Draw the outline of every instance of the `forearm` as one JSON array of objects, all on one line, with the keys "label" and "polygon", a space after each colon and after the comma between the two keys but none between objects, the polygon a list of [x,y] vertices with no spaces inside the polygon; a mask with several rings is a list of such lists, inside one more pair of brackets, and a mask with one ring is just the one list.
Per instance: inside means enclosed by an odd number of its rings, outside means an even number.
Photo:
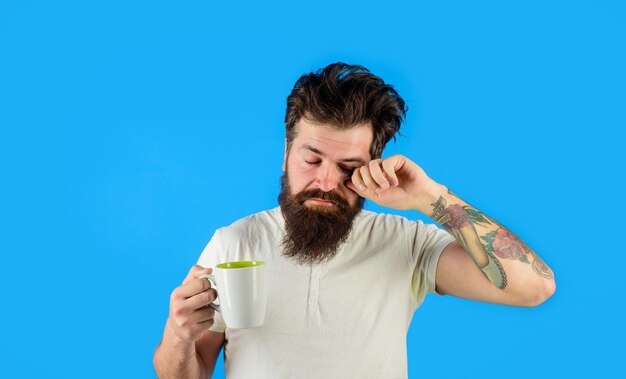
[{"label": "forearm", "polygon": [[183,341],[177,338],[170,330],[168,320],[162,340],[155,352],[153,362],[158,377],[162,379],[193,378],[203,379],[207,377],[206,370],[202,361],[195,348],[195,344]]},{"label": "forearm", "polygon": [[[459,289],[453,292],[475,298],[490,299],[503,303],[530,306],[539,304],[552,295],[556,287],[552,272],[532,249],[496,221],[482,213],[427,176],[423,169],[402,155],[395,155],[383,160],[375,159],[368,164],[354,170],[350,182],[346,183],[347,187],[359,195],[384,206],[400,210],[413,209],[429,216],[445,228],[457,239],[459,246],[453,245],[446,257],[455,256],[443,267],[442,274],[453,272],[456,276],[460,275],[471,276],[472,285],[478,283],[479,288],[475,291]],[[481,276],[473,269],[469,260],[463,254],[463,249],[489,282],[483,282]],[[453,278],[451,282],[463,284],[461,279]],[[494,285],[498,290],[491,288],[488,283]],[[466,269],[472,269],[472,274],[468,273]],[[445,277],[441,282],[446,283]]]},{"label": "forearm", "polygon": [[496,287],[519,297],[531,298],[536,297],[544,292],[549,292],[554,286],[554,278],[551,270],[528,245],[499,223],[470,205],[441,185],[437,193],[433,195],[428,204],[422,204],[420,211],[428,215],[454,236],[470,256],[486,278]]}]

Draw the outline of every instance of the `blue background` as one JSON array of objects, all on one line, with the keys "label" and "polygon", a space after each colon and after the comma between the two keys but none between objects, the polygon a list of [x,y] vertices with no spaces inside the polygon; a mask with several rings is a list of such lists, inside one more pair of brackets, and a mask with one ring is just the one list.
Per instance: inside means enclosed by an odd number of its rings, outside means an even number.
[{"label": "blue background", "polygon": [[[152,357],[167,317],[169,296],[196,260],[215,229],[246,215],[276,206],[283,150],[285,99],[298,76],[336,61],[361,64],[394,85],[410,107],[402,138],[389,146],[385,154],[404,153],[422,166],[429,175],[514,231],[538,252],[557,274],[557,293],[543,305],[529,309],[493,305],[431,295],[415,315],[408,338],[410,378],[506,377],[616,376],[623,373],[624,329],[624,193],[622,188],[626,118],[626,6],[620,1],[471,1],[409,2],[321,1],[306,3],[184,1],[180,2],[63,1],[1,1],[0,24],[1,304],[0,367],[5,378],[153,378]],[[415,212],[385,211],[428,220]],[[221,364],[214,377],[224,376]]]}]

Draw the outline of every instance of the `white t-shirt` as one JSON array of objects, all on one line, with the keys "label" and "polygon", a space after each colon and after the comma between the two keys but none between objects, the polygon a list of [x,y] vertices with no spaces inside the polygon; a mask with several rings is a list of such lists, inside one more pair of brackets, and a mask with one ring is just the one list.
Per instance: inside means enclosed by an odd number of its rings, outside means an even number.
[{"label": "white t-shirt", "polygon": [[197,261],[202,267],[213,267],[220,263],[239,260],[260,260],[266,262],[268,296],[265,320],[262,326],[249,329],[227,329],[218,312],[211,330],[225,333],[225,367],[228,378],[407,378],[406,336],[414,312],[424,300],[425,295],[435,290],[435,278],[437,263],[442,251],[454,238],[444,230],[432,224],[409,220],[403,217],[363,211],[356,216],[350,236],[330,261],[316,265],[299,265],[281,254],[281,243],[285,232],[283,215],[279,207],[241,219],[227,227],[217,230]]}]

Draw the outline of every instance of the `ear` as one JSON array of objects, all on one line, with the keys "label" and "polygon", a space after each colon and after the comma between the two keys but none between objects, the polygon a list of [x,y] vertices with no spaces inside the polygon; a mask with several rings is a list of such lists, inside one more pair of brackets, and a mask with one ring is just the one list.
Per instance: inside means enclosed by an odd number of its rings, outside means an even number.
[{"label": "ear", "polygon": [[285,145],[284,154],[284,158],[282,166],[283,173],[284,172],[286,171],[287,153],[287,140],[285,137]]}]

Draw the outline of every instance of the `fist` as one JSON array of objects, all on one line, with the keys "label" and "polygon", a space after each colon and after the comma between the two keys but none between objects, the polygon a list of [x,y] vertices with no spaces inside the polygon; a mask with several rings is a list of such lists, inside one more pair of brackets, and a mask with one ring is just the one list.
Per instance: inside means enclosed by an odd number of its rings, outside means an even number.
[{"label": "fist", "polygon": [[400,210],[412,209],[424,212],[432,199],[442,190],[442,186],[435,182],[427,176],[423,169],[403,155],[395,155],[385,159],[374,159],[366,165],[354,170],[351,179],[347,184],[348,188],[355,192],[360,196],[368,199],[382,206]]},{"label": "fist", "polygon": [[213,325],[214,309],[207,306],[216,300],[217,295],[215,289],[211,288],[211,284],[207,279],[198,277],[204,274],[210,274],[212,269],[206,269],[198,265],[194,265],[191,269],[182,284],[173,291],[170,298],[170,310],[168,322],[176,336],[182,340],[188,342],[195,342]]}]

